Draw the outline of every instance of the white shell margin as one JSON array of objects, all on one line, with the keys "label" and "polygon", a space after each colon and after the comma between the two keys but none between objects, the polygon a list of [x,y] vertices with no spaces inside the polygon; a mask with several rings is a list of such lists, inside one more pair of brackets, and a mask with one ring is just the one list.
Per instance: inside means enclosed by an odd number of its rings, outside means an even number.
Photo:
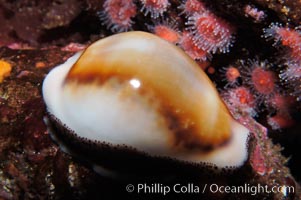
[{"label": "white shell margin", "polygon": [[[150,143],[145,141],[144,136],[139,137],[140,143],[136,140],[134,144],[127,138],[122,139],[122,135],[117,141],[115,140],[109,141],[109,143],[116,144],[120,144],[121,140],[126,146],[132,146],[138,150],[148,153],[155,156],[169,156],[184,161],[196,163],[209,163],[215,165],[219,168],[232,167],[241,167],[248,158],[248,142],[249,130],[234,120],[232,122],[232,138],[228,143],[209,152],[201,154],[195,151],[189,152],[174,152],[170,149],[162,146],[163,142],[161,142],[161,147],[159,151],[154,154],[151,150],[155,148],[150,148]],[[50,72],[45,79],[43,85],[43,96],[49,112],[54,115],[64,124],[65,124],[70,126],[67,126],[81,137],[85,137],[92,141],[96,140],[101,141],[102,139],[97,135],[81,133],[72,127],[70,124],[75,124],[70,122],[62,111],[64,110],[61,97],[62,85],[67,73],[83,52],[79,52],[70,58],[63,64],[59,65]],[[142,132],[145,128],[142,123],[141,128]],[[115,128],[112,125],[110,129]]]}]

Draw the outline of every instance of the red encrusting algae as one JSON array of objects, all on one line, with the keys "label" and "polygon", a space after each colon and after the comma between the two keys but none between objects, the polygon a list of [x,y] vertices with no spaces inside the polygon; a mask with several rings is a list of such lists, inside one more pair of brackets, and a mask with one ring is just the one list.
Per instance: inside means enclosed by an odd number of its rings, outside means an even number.
[{"label": "red encrusting algae", "polygon": [[243,86],[239,86],[239,87],[228,89],[230,90],[225,91],[222,95],[226,104],[235,109],[241,110],[243,112],[247,114],[251,117],[257,116],[256,115],[256,104],[254,95],[251,92],[248,88]]},{"label": "red encrusting algae", "polygon": [[[111,183],[101,184],[101,194],[98,179],[93,172],[64,154],[44,135],[45,129],[40,114],[37,118],[31,115],[37,107],[43,112],[43,105],[38,104],[34,106],[24,103],[24,107],[32,108],[25,114],[20,114],[20,109],[13,106],[26,102],[21,98],[32,98],[32,88],[38,88],[47,70],[71,56],[67,51],[76,52],[81,50],[91,42],[114,33],[135,30],[152,32],[181,48],[200,65],[216,85],[234,118],[244,125],[252,132],[251,139],[253,143],[250,147],[250,157],[247,163],[251,165],[252,173],[247,174],[254,185],[260,183],[270,186],[294,186],[296,193],[288,193],[286,189],[274,194],[260,194],[246,198],[240,194],[229,194],[231,199],[301,199],[300,188],[286,166],[289,164],[296,179],[300,181],[299,142],[300,107],[301,97],[301,41],[300,36],[301,2],[297,1],[258,0],[252,1],[213,1],[184,0],[180,1],[156,0],[103,0],[103,4],[98,1],[71,0],[62,2],[52,1],[38,1],[34,4],[21,4],[11,1],[4,1],[0,8],[0,21],[4,23],[0,32],[0,45],[5,45],[10,48],[1,48],[0,54],[7,60],[13,60],[13,69],[10,76],[5,78],[1,84],[0,97],[0,130],[0,149],[5,164],[0,168],[0,193],[0,197],[9,199],[34,196],[53,199],[68,196],[72,198],[84,199],[92,191],[101,195],[109,190],[112,195]],[[27,64],[34,59],[30,56],[23,57],[27,51],[32,51],[41,59],[43,52],[48,52],[58,44],[57,55],[67,54],[59,61],[52,62],[60,56],[52,56]],[[34,68],[37,61],[46,62],[46,68]],[[53,34],[58,30],[67,30],[63,35]],[[225,199],[229,196],[213,195],[213,198]],[[163,22],[176,20],[176,26]],[[291,156],[290,162],[280,155]],[[87,29],[78,31],[78,24]],[[258,122],[265,124],[267,129],[256,123]],[[17,89],[20,85],[24,86],[22,91]],[[28,147],[38,147],[34,149],[25,149]],[[54,153],[47,153],[55,148]],[[238,177],[241,181],[246,177]],[[57,9],[66,7],[71,9]],[[274,143],[281,143],[282,147]]]}]

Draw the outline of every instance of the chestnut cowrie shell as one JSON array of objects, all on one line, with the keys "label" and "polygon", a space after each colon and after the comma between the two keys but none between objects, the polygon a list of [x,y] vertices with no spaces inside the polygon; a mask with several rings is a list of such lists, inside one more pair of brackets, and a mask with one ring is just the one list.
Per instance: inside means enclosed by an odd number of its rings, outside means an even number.
[{"label": "chestnut cowrie shell", "polygon": [[[209,163],[221,168],[229,166],[237,167],[242,166],[248,156],[247,144],[249,132],[246,128],[234,120],[219,96],[213,84],[207,76],[189,56],[176,46],[152,34],[138,31],[117,34],[100,40],[92,44],[84,51],[76,54],[61,65],[53,69],[46,77],[43,84],[43,97],[47,107],[53,129],[57,138],[64,138],[64,147],[68,149],[70,147],[79,151],[95,154],[103,161],[117,163],[123,151],[135,152],[124,155],[129,157],[136,154],[151,158],[169,158],[194,164]],[[106,152],[106,159],[102,158],[102,151],[109,151],[110,155]],[[113,156],[118,151],[118,156]]]}]

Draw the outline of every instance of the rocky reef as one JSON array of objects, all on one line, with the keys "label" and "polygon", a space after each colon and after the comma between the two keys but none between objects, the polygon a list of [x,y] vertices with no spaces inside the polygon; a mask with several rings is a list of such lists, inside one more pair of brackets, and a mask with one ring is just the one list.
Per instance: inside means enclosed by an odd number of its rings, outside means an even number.
[{"label": "rocky reef", "polygon": [[[126,199],[182,198],[213,199],[300,199],[301,161],[299,154],[301,141],[300,129],[301,125],[301,32],[300,28],[301,8],[301,1],[255,0],[249,1],[227,0],[220,1],[198,0],[179,1],[175,0],[92,0],[20,1],[0,0],[0,199],[86,199],[119,197],[122,193]],[[46,115],[46,109],[41,93],[42,82],[48,72],[56,66],[64,62],[75,53],[83,49],[96,40],[118,33],[133,30],[151,32],[183,49],[204,70],[215,85],[234,118],[250,130],[249,156],[243,169],[226,169],[222,170],[206,169],[202,173],[202,178],[194,177],[193,173],[184,172],[172,178],[151,177],[147,180],[128,179],[118,180],[106,177],[94,172],[88,164],[63,152],[51,139],[43,119]],[[260,192],[254,196],[251,192],[242,193],[208,192],[188,192],[184,194],[172,193],[166,195],[130,193],[126,191],[126,185],[131,184],[136,185],[140,183],[155,184],[172,187],[177,181],[183,185],[193,184],[202,187],[207,184],[213,184],[233,186],[266,186],[269,190],[275,186],[281,189],[277,192]],[[286,187],[294,187],[294,192],[287,191]]]}]

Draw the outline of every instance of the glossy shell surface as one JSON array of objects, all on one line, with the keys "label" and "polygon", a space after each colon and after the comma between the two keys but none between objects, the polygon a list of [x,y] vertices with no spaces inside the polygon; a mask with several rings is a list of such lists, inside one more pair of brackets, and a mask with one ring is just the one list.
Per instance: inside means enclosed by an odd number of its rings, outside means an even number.
[{"label": "glossy shell surface", "polygon": [[234,166],[241,166],[247,158],[247,149],[246,145],[249,131],[233,119],[228,110],[220,98],[214,86],[205,73],[200,69],[196,63],[177,47],[151,34],[142,32],[129,32],[115,35],[95,42],[84,51],[75,55],[65,63],[53,69],[47,76],[43,84],[43,96],[49,112],[77,136],[98,143],[106,143],[113,147],[126,146],[151,156],[168,157],[179,160],[197,163],[211,163],[219,167]]}]

